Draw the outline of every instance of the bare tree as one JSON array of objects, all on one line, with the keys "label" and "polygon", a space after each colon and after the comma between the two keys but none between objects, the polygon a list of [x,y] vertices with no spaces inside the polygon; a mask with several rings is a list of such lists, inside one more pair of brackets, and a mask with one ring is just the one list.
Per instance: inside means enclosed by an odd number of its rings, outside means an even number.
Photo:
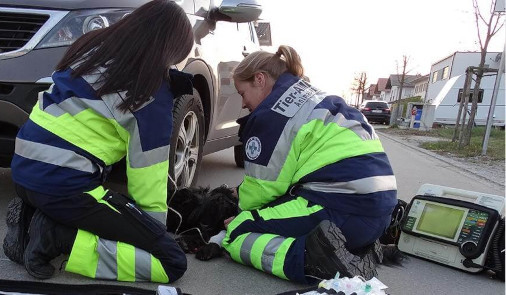
[{"label": "bare tree", "polygon": [[396,124],[397,120],[400,116],[399,111],[400,113],[400,102],[402,98],[402,95],[404,87],[406,80],[406,76],[409,72],[411,70],[407,70],[407,66],[409,62],[410,57],[406,55],[403,55],[401,68],[402,66],[402,73],[400,73],[399,65],[398,61],[396,66],[397,68],[397,78],[400,85],[399,88],[399,92],[397,96],[396,104],[396,108],[393,120],[394,124]]},{"label": "bare tree", "polygon": [[[485,65],[488,46],[493,36],[503,27],[504,23],[502,20],[503,13],[494,13],[494,10],[497,0],[491,0],[489,10],[486,12],[481,11],[477,0],[472,0],[473,5],[479,44],[481,52],[481,57],[479,65],[473,71],[476,76],[475,82],[471,98],[472,102],[469,120],[463,131],[459,145],[461,147],[469,145],[471,136],[471,132],[474,125],[478,104],[480,85],[485,72],[487,72]],[[481,4],[484,0],[480,0]]]},{"label": "bare tree", "polygon": [[367,85],[367,76],[366,72],[359,72],[361,73],[355,75],[353,83],[351,90],[353,91],[353,93],[357,94],[357,106],[359,106],[362,102],[364,98],[365,88],[366,83]]}]

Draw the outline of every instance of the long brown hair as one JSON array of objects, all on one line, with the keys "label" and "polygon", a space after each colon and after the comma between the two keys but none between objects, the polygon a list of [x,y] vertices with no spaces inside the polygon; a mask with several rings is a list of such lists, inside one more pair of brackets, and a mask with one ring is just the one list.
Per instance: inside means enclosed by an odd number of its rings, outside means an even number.
[{"label": "long brown hair", "polygon": [[135,110],[150,98],[159,88],[167,75],[169,67],[178,63],[186,58],[194,44],[192,27],[183,9],[173,1],[165,0],[153,0],[143,5],[116,23],[109,27],[93,31],[83,35],[73,43],[57,66],[55,70],[64,70],[78,62],[82,62],[74,70],[72,75],[75,77],[88,74],[100,67],[105,67],[105,72],[99,81],[103,83],[97,90],[97,95],[99,96],[120,91],[127,91],[126,99],[117,107],[122,111]]},{"label": "long brown hair", "polygon": [[239,65],[235,68],[233,76],[234,80],[243,81],[252,80],[256,72],[263,72],[267,73],[275,80],[277,80],[281,74],[287,71],[296,76],[303,77],[304,71],[299,55],[291,46],[281,45],[276,53],[271,53],[264,51],[257,51],[252,53],[243,59]]}]

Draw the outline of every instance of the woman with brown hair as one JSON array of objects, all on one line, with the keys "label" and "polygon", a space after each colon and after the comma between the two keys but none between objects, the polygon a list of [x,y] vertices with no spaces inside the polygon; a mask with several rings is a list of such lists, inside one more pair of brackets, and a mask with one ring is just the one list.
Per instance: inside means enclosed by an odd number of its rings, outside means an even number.
[{"label": "woman with brown hair", "polygon": [[[165,229],[169,146],[172,129],[173,98],[193,91],[190,75],[168,69],[186,59],[194,43],[191,25],[183,9],[171,0],[154,0],[145,4],[109,27],[90,32],[82,36],[70,47],[52,75],[54,83],[48,91],[39,94],[39,99],[28,121],[17,134],[15,154],[11,167],[18,197],[10,203],[8,211],[8,233],[4,242],[4,251],[11,260],[21,263],[32,276],[42,279],[50,278],[55,271],[50,261],[61,254],[70,254],[65,270],[94,278],[131,281],[173,282],[182,276],[187,266],[185,254]],[[126,156],[128,184],[128,196],[111,191],[102,186],[112,165]]]}]

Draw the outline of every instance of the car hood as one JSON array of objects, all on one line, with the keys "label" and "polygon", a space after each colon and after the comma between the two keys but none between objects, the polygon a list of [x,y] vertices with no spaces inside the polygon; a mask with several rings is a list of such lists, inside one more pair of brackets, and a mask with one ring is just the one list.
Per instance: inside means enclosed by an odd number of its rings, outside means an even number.
[{"label": "car hood", "polygon": [[14,7],[33,8],[40,9],[63,10],[76,10],[80,9],[103,8],[135,8],[140,6],[145,3],[151,0],[106,0],[108,1],[100,0],[2,0],[0,6],[9,7]]}]

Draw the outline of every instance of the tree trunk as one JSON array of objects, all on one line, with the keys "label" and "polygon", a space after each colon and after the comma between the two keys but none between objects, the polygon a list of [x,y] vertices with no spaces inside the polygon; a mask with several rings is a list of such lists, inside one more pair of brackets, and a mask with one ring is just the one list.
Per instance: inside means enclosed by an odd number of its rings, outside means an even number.
[{"label": "tree trunk", "polygon": [[[468,105],[469,99],[470,85],[467,85],[467,87],[465,91],[467,94],[464,99],[466,99],[464,101],[463,112],[462,123],[460,127],[459,136],[459,147],[462,147],[463,141],[463,136],[466,129],[466,123],[465,125],[467,115]],[[472,78],[472,72],[470,75],[471,75]]]},{"label": "tree trunk", "polygon": [[[458,138],[461,138],[459,128],[461,127],[460,124],[464,125],[465,123],[465,116],[462,116],[462,112],[464,108],[464,104],[468,101],[470,85],[473,73],[470,67],[469,66],[466,70],[466,77],[461,98],[455,126],[454,133],[452,138],[452,142],[456,142]],[[462,124],[461,122],[461,115],[462,117]]]},{"label": "tree trunk", "polygon": [[462,146],[467,146],[470,144],[470,140],[472,131],[473,126],[474,128],[475,119],[477,111],[479,97],[479,93],[481,81],[483,75],[483,71],[481,67],[478,71],[473,93],[471,111],[469,119],[466,130],[465,131]]},{"label": "tree trunk", "polygon": [[[463,138],[460,142],[459,146],[464,147],[469,145],[472,131],[473,126],[474,128],[475,117],[477,112],[479,95],[480,86],[484,71],[484,67],[487,53],[482,47],[480,63],[476,72],[476,81],[474,86],[471,111],[468,123],[464,133]],[[485,44],[488,45],[488,39]]]}]

